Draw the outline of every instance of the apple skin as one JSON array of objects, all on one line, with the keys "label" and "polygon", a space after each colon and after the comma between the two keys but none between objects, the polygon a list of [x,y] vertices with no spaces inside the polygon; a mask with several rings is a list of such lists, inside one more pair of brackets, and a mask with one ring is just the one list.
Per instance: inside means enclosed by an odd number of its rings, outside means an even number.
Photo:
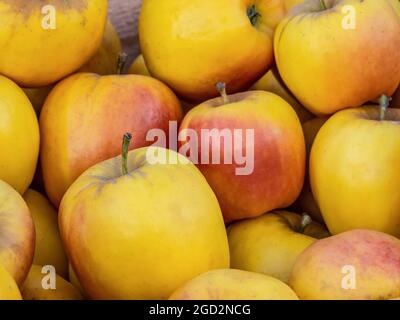
[{"label": "apple skin", "polygon": [[[290,90],[305,107],[316,115],[327,115],[332,114],[344,108],[357,107],[378,98],[383,94],[391,96],[399,85],[400,77],[400,28],[399,18],[388,0],[367,0],[363,1],[355,0],[340,1],[334,0],[325,0],[329,10],[321,12],[321,5],[319,0],[309,0],[293,9],[285,19],[277,26],[275,37],[275,55],[278,68],[283,79]],[[344,5],[350,5],[355,9],[356,19],[356,30],[350,30],[343,28],[342,23],[345,16],[342,11]]]},{"label": "apple skin", "polygon": [[22,90],[12,81],[0,75],[0,150],[0,179],[8,183],[21,194],[27,190],[33,179],[38,159],[40,138],[38,121],[34,110],[30,102]]},{"label": "apple skin", "polygon": [[36,0],[27,1],[19,0],[2,0],[0,4],[0,15],[2,19],[2,35],[0,39],[0,73],[11,79],[23,87],[42,87],[52,84],[76,71],[95,54],[101,43],[107,19],[107,0],[73,1],[54,0],[49,3],[55,10],[56,17],[54,29],[46,29],[43,24],[47,17],[51,17],[51,12],[41,13],[47,2]]},{"label": "apple skin", "polygon": [[0,263],[0,301],[9,300],[22,300],[21,294],[17,285],[12,277]]},{"label": "apple skin", "polygon": [[229,269],[220,269],[211,271],[200,275],[187,283],[172,294],[169,300],[298,300],[298,298],[291,288],[279,280],[266,275],[241,270]]},{"label": "apple skin", "polygon": [[[392,236],[372,230],[352,230],[335,236],[317,241],[306,249],[300,256],[296,262],[290,278],[289,284],[302,300],[385,300],[398,297],[400,293],[400,240]],[[342,288],[343,280],[350,273],[342,271],[345,266],[353,266],[355,273],[355,289]]]},{"label": "apple skin", "polygon": [[27,275],[32,264],[35,246],[35,227],[28,207],[19,193],[6,183],[0,180],[0,263],[14,279],[18,286],[22,285]]},{"label": "apple skin", "polygon": [[[154,147],[137,149],[128,153],[128,175],[121,175],[121,157],[117,157],[98,164],[85,171],[71,186],[64,197],[60,207],[59,220],[62,239],[72,266],[85,293],[92,299],[166,299],[179,287],[194,277],[209,270],[221,268],[229,268],[229,249],[226,232],[218,202],[210,187],[197,168],[184,157],[173,151]],[[147,155],[149,151],[159,153],[166,152],[168,160],[177,157],[179,164],[149,164]]]},{"label": "apple skin", "polygon": [[317,202],[328,228],[332,234],[336,234],[353,229],[372,229],[400,237],[400,198],[396,196],[400,187],[400,109],[388,108],[385,121],[379,121],[380,107],[366,106],[364,107],[344,110],[333,115],[324,125],[319,132],[313,144],[310,160],[310,178],[313,194]]},{"label": "apple skin", "polygon": [[252,90],[262,90],[274,93],[278,95],[291,105],[296,112],[299,118],[301,123],[303,123],[315,117],[299,103],[296,98],[292,95],[283,82],[276,67],[274,66],[261,78],[252,86]]},{"label": "apple skin", "polygon": [[151,76],[150,73],[147,68],[146,63],[144,59],[143,55],[139,55],[133,62],[128,71],[129,74],[135,74],[147,76]]},{"label": "apple skin", "polygon": [[313,143],[320,129],[329,118],[330,117],[317,117],[306,122],[302,125],[305,138],[306,146],[306,157],[307,161],[306,170],[306,176],[304,185],[301,193],[299,197],[293,205],[293,209],[297,212],[306,213],[310,215],[314,219],[321,223],[325,223],[324,222],[322,215],[317,203],[316,202],[312,193],[309,177],[309,163],[310,155]]},{"label": "apple skin", "polygon": [[60,82],[50,94],[41,113],[40,124],[42,141],[41,148],[41,163],[46,190],[52,204],[58,207],[64,193],[75,179],[84,171],[92,165],[120,154],[121,139],[125,132],[130,132],[135,136],[131,149],[149,145],[153,142],[146,141],[146,134],[150,129],[158,128],[168,133],[169,121],[179,121],[181,117],[181,106],[173,92],[167,87],[156,79],[137,75],[115,76],[103,76],[82,73],[74,75]]},{"label": "apple skin", "polygon": [[27,278],[24,283],[21,289],[21,293],[24,300],[83,300],[82,296],[78,289],[76,288],[70,283],[57,274],[56,276],[56,289],[52,289],[48,290],[43,288],[42,283],[43,278],[48,274],[42,272],[42,266],[37,265],[33,264],[31,268]]},{"label": "apple skin", "polygon": [[314,222],[308,225],[302,231],[302,218],[300,215],[286,211],[278,211],[265,214],[259,217],[238,222],[233,224],[228,227],[228,238],[230,247],[231,261],[231,268],[265,274],[276,278],[287,283],[294,264],[299,254],[318,239],[329,236],[329,232],[320,225]]},{"label": "apple skin", "polygon": [[[237,175],[236,170],[241,165],[231,164],[224,164],[223,145],[222,139],[220,140],[221,164],[198,164],[199,168],[213,189],[219,201],[226,222],[258,216],[274,209],[287,207],[293,203],[299,195],[303,185],[305,170],[305,144],[300,122],[296,114],[289,104],[277,95],[263,91],[250,91],[229,96],[228,98],[232,103],[223,105],[221,98],[212,99],[194,108],[183,118],[179,133],[184,135],[184,130],[193,129],[200,138],[202,129],[228,129],[232,132],[236,129],[242,129],[242,138],[245,134],[245,129],[254,129],[254,171],[249,175]],[[246,154],[246,139],[243,137],[243,154]],[[201,159],[202,151],[201,142],[198,146],[199,159]],[[191,139],[187,137],[186,141],[180,142],[181,146],[187,143]]]},{"label": "apple skin", "polygon": [[[266,72],[273,62],[273,35],[275,27],[286,14],[284,0],[266,0],[244,1],[218,0],[211,1],[195,0],[144,0],[139,21],[139,33],[141,50],[151,75],[169,85],[183,100],[201,102],[217,96],[214,85],[218,82],[225,82],[230,93],[236,93],[247,89],[260,77]],[[251,23],[247,11],[254,5],[259,15],[255,26]]]},{"label": "apple skin", "polygon": [[51,265],[55,267],[57,274],[65,278],[68,274],[68,262],[62,243],[59,232],[58,223],[58,214],[56,210],[44,196],[38,192],[29,189],[23,196],[32,216],[35,225],[36,237],[35,253],[33,263],[39,265]]}]

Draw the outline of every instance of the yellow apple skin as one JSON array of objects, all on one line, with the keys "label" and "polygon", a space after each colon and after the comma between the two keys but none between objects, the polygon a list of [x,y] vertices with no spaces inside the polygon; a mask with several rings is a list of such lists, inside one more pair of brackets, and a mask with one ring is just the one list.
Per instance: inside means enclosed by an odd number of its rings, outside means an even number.
[{"label": "yellow apple skin", "polygon": [[292,269],[295,262],[300,253],[319,238],[325,237],[329,235],[323,227],[316,223],[312,222],[302,230],[302,217],[297,214],[285,211],[276,211],[256,218],[242,221],[230,225],[228,229],[228,237],[230,248],[231,264],[231,268],[255,272],[268,275],[287,283]]},{"label": "yellow apple skin", "polygon": [[312,148],[310,160],[310,180],[313,193],[330,232],[335,234],[354,229],[373,229],[400,237],[400,198],[396,196],[400,187],[400,109],[388,108],[385,121],[379,120],[380,107],[366,107],[344,110],[334,115],[326,122],[317,135]]},{"label": "yellow apple skin", "polygon": [[169,299],[172,300],[298,300],[298,298],[291,288],[279,280],[266,275],[241,270],[229,269],[218,269],[202,274],[188,282],[183,286],[174,292]]},{"label": "yellow apple skin", "polygon": [[305,138],[306,146],[306,157],[307,161],[306,170],[306,176],[304,185],[301,193],[299,197],[294,204],[293,207],[297,212],[306,213],[319,222],[324,223],[324,221],[320,210],[313,196],[310,184],[309,175],[309,163],[310,155],[312,147],[314,140],[320,129],[329,118],[330,117],[317,117],[306,122],[302,125]]},{"label": "yellow apple skin", "polygon": [[[302,105],[317,115],[328,115],[345,108],[352,107],[357,107],[378,98],[383,94],[391,96],[399,85],[400,76],[400,20],[388,0],[377,1],[373,0],[346,0],[342,1],[332,0],[324,0],[329,10],[323,11],[319,0],[309,0],[293,9],[285,19],[277,26],[275,37],[275,55],[278,68],[285,83]],[[354,7],[356,19],[356,30],[351,30],[344,28],[342,23],[346,17],[342,11],[345,5]]]},{"label": "yellow apple skin", "polygon": [[[92,299],[166,299],[179,287],[192,278],[202,273],[213,269],[229,267],[229,249],[226,232],[218,202],[210,187],[197,168],[184,157],[173,151],[154,147],[137,149],[128,153],[128,175],[121,175],[121,157],[114,158],[93,166],[78,178],[68,190],[60,206],[59,219],[61,234],[69,259],[85,293]],[[147,152],[153,154],[166,152],[167,159],[177,159],[179,164],[150,164],[147,159]]]},{"label": "yellow apple skin", "polygon": [[[217,96],[215,85],[218,81],[225,82],[230,93],[234,93],[246,90],[261,76],[266,72],[273,62],[273,34],[276,26],[286,13],[285,6],[283,0],[216,0],[212,1],[194,0],[144,0],[139,23],[139,33],[142,52],[150,73],[156,78],[167,84],[182,98],[189,101],[203,101]],[[260,15],[254,21],[255,25],[251,24],[247,11],[253,4]]]},{"label": "yellow apple skin", "polygon": [[[295,264],[289,281],[290,285],[302,300],[385,300],[398,297],[400,293],[400,240],[392,236],[372,230],[353,230],[341,234],[317,241],[306,249],[299,257]],[[351,289],[345,285],[351,285],[349,278],[355,274],[355,288]],[[349,267],[354,271],[349,271]]]},{"label": "yellow apple skin", "polygon": [[19,286],[23,283],[28,273],[33,260],[35,245],[35,230],[33,221],[28,207],[20,194],[9,185],[1,180],[0,181],[0,262],[14,279]]},{"label": "yellow apple skin", "polygon": [[121,137],[127,132],[131,132],[135,137],[130,149],[147,146],[153,144],[145,139],[148,131],[155,128],[168,132],[169,126],[169,121],[180,121],[182,116],[181,106],[176,96],[169,88],[159,81],[153,78],[137,75],[120,75],[100,76],[96,74],[78,73],[61,81],[50,94],[46,101],[40,116],[40,126],[42,139],[41,148],[41,162],[45,187],[50,201],[57,209],[65,192],[75,179],[88,168],[95,164],[118,155],[121,149]]},{"label": "yellow apple skin", "polygon": [[29,100],[21,89],[14,83],[8,79],[0,75],[0,150],[0,179],[8,183],[20,193],[23,194],[32,182],[36,167],[39,151],[39,130],[38,121],[34,110]]},{"label": "yellow apple skin", "polygon": [[109,75],[117,73],[118,61],[118,57],[123,51],[121,42],[118,33],[113,25],[110,20],[108,20],[106,26],[105,32],[103,36],[102,42],[96,54],[83,66],[79,70],[79,72],[84,72],[95,73],[101,75]]},{"label": "yellow apple skin", "polygon": [[68,262],[63,247],[59,232],[58,223],[58,215],[56,210],[44,196],[34,190],[28,189],[28,190],[23,197],[30,211],[35,225],[36,235],[36,240],[35,253],[33,263],[39,265],[51,265],[55,267],[57,273],[64,278],[68,276]]},{"label": "yellow apple skin", "polygon": [[84,300],[78,289],[76,288],[70,283],[58,275],[56,277],[56,289],[44,289],[42,285],[42,281],[44,277],[46,277],[47,273],[42,273],[42,266],[37,265],[33,264],[31,268],[27,278],[24,283],[21,289],[21,292],[24,300]]},{"label": "yellow apple skin", "polygon": [[[305,144],[300,122],[296,114],[287,102],[275,94],[263,91],[251,91],[228,96],[229,104],[223,104],[221,98],[212,99],[192,109],[184,118],[180,127],[180,133],[184,135],[187,129],[194,130],[200,138],[203,129],[213,130],[213,129],[234,131],[241,128],[243,133],[247,129],[254,129],[254,152],[253,171],[248,175],[237,176],[236,172],[237,164],[226,164],[225,160],[218,164],[211,164],[199,163],[199,168],[213,189],[219,201],[226,222],[259,216],[266,212],[280,208],[285,208],[293,204],[299,195],[304,182],[305,166]],[[199,159],[201,159],[204,149],[199,142],[198,149]],[[220,139],[219,147],[223,150],[223,139]],[[186,141],[180,143],[184,145],[189,142],[190,137],[186,137]],[[241,149],[247,149],[246,143]]]},{"label": "yellow apple skin", "polygon": [[315,117],[299,103],[296,98],[292,95],[283,82],[276,67],[272,67],[268,72],[253,85],[252,90],[262,90],[274,93],[278,95],[291,105],[296,112],[299,118],[301,123],[303,123]]},{"label": "yellow apple skin", "polygon": [[42,14],[42,10],[45,4],[38,0],[27,1],[19,0],[0,0],[0,15],[2,19],[2,35],[0,39],[0,73],[13,80],[23,87],[40,87],[49,85],[72,73],[78,69],[95,54],[101,43],[106,23],[107,9],[107,0],[80,1],[76,0],[72,1],[54,0],[49,3],[55,10],[56,17],[54,29],[43,28],[43,22],[51,13]]},{"label": "yellow apple skin", "polygon": [[306,0],[284,0],[286,9],[288,11],[295,7],[296,6],[304,2]]},{"label": "yellow apple skin", "polygon": [[0,301],[7,300],[22,300],[21,294],[17,285],[12,277],[0,263]]},{"label": "yellow apple skin", "polygon": [[131,74],[135,74],[147,76],[151,76],[150,73],[147,68],[146,63],[144,60],[144,59],[143,55],[139,55],[134,61],[130,67],[128,73]]},{"label": "yellow apple skin", "polygon": [[70,263],[69,266],[69,274],[68,278],[71,284],[76,288],[84,295],[84,292],[82,287],[77,276],[72,267]]}]

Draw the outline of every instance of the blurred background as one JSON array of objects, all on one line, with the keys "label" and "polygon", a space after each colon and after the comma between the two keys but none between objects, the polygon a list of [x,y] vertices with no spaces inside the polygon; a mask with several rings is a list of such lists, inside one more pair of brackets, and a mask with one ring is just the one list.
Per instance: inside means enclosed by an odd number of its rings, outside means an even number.
[{"label": "blurred background", "polygon": [[137,24],[142,0],[108,0],[109,6],[109,12],[111,20],[116,28],[118,32],[122,42],[125,51],[128,55],[127,65],[129,65],[133,60],[139,53],[139,45],[137,31]]}]

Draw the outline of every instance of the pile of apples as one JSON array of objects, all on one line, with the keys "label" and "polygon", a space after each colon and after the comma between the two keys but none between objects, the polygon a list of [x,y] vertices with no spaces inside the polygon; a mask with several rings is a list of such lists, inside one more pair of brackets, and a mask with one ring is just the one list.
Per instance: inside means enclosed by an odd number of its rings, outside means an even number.
[{"label": "pile of apples", "polygon": [[[265,299],[395,299],[400,298],[400,108],[400,43],[400,0],[143,0],[139,26],[141,54],[124,74],[124,57],[118,35],[107,17],[107,0],[50,1],[47,7],[42,0],[20,1],[0,0],[0,299]],[[193,132],[200,137],[202,130],[254,130],[254,141],[245,140],[239,152],[254,151],[251,172],[240,176],[237,171],[244,163],[191,162],[194,155],[209,160],[209,145],[199,145],[188,153],[176,152],[192,139],[184,133]],[[166,132],[164,146],[156,139],[148,141],[151,130]],[[221,139],[211,147],[224,158],[224,145],[231,142]],[[56,286],[49,289],[43,279],[54,270]],[[166,163],[152,162],[148,154],[167,159]],[[171,123],[178,123],[176,134],[171,133]]]}]

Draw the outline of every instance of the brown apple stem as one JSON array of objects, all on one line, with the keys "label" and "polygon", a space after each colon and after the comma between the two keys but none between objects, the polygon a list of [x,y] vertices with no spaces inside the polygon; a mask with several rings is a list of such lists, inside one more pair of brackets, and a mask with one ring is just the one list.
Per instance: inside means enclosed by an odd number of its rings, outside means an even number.
[{"label": "brown apple stem", "polygon": [[300,226],[300,232],[303,233],[305,231],[306,227],[310,225],[312,221],[312,218],[306,213],[304,213],[303,212],[301,221]]},{"label": "brown apple stem", "polygon": [[385,120],[386,113],[387,109],[389,106],[390,102],[390,98],[388,96],[384,95],[382,95],[379,101],[380,105],[380,120],[383,121]]},{"label": "brown apple stem", "polygon": [[128,156],[129,146],[132,139],[132,135],[129,133],[125,133],[123,137],[122,150],[122,175],[124,175],[128,174]]},{"label": "brown apple stem", "polygon": [[125,52],[121,52],[118,56],[117,63],[117,73],[118,75],[122,74],[123,71],[127,60],[127,54]]},{"label": "brown apple stem", "polygon": [[223,100],[223,104],[227,104],[229,103],[229,99],[227,94],[226,91],[226,84],[222,82],[218,82],[216,85],[216,87],[221,96]]},{"label": "brown apple stem", "polygon": [[320,0],[320,5],[322,10],[327,10],[327,7],[324,0]]}]

